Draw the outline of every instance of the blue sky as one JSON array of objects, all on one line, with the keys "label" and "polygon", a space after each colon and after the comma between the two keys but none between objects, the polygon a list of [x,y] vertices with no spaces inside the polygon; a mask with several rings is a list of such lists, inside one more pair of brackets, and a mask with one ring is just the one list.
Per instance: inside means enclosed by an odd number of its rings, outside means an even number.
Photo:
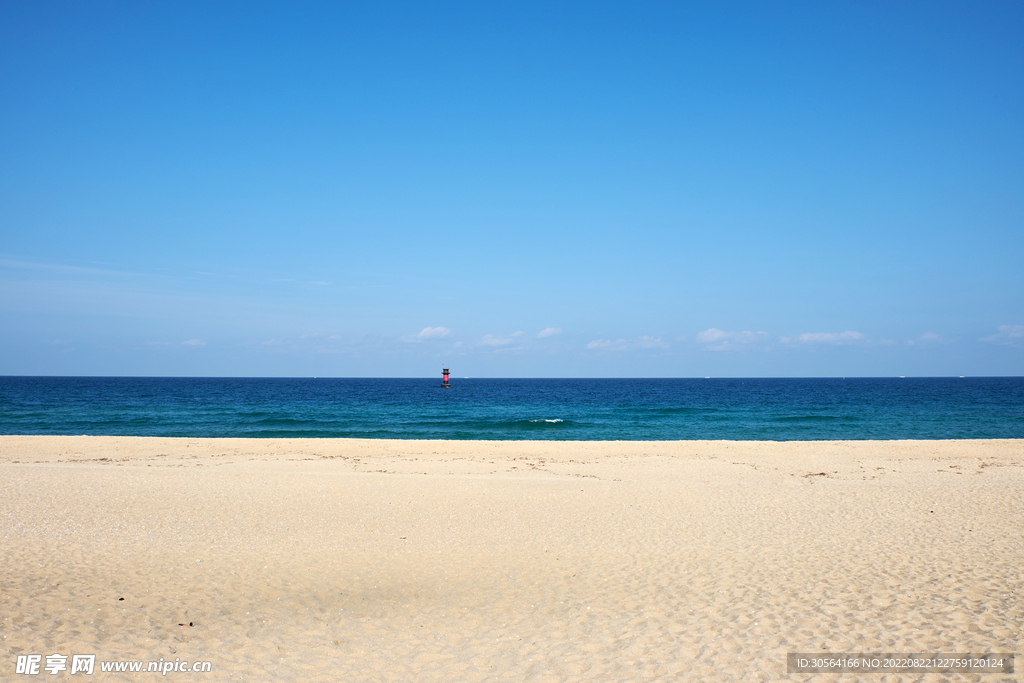
[{"label": "blue sky", "polygon": [[5,2],[0,14],[0,375],[433,376],[446,364],[459,377],[1024,375],[1024,6],[1020,3],[371,3]]}]

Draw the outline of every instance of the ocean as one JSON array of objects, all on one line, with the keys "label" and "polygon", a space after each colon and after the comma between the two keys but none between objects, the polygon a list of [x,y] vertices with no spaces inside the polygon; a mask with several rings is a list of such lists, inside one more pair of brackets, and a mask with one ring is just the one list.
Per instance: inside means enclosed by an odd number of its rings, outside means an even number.
[{"label": "ocean", "polygon": [[308,378],[126,378],[104,377],[0,377],[0,434],[107,435],[190,437],[331,437],[413,439],[556,440],[823,440],[1024,438],[1024,378],[599,379],[453,379],[451,389],[442,389],[438,379]]}]

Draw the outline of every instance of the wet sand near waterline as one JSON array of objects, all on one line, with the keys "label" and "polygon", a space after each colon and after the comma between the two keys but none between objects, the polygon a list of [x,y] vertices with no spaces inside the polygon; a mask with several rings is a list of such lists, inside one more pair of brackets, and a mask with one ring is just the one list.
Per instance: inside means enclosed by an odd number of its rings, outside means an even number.
[{"label": "wet sand near waterline", "polygon": [[[1024,616],[1024,440],[838,442],[516,442],[0,436],[0,680],[14,680],[17,654],[97,654],[97,660],[209,660],[210,674],[168,673],[168,679],[300,681],[917,681],[1019,681],[1016,676],[912,674],[786,674],[786,652],[1020,652]],[[97,679],[139,681],[155,674],[97,673]]]}]

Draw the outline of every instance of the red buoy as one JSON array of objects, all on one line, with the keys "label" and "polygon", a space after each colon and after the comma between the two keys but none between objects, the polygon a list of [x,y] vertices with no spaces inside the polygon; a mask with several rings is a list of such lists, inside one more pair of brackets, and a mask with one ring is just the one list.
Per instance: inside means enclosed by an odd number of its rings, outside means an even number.
[{"label": "red buoy", "polygon": [[449,368],[443,368],[443,377],[442,388],[450,388],[449,377]]}]

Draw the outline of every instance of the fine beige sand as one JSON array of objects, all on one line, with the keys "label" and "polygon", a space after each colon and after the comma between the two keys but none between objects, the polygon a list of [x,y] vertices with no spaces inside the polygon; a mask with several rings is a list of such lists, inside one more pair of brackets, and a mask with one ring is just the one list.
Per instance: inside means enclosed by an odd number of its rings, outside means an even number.
[{"label": "fine beige sand", "polygon": [[[1015,675],[909,674],[786,674],[786,652],[1021,652],[1024,581],[1024,440],[839,442],[492,442],[0,436],[0,680],[409,681],[1021,681]],[[210,673],[120,673],[15,675],[17,654],[95,654],[99,660],[210,661]]]}]

